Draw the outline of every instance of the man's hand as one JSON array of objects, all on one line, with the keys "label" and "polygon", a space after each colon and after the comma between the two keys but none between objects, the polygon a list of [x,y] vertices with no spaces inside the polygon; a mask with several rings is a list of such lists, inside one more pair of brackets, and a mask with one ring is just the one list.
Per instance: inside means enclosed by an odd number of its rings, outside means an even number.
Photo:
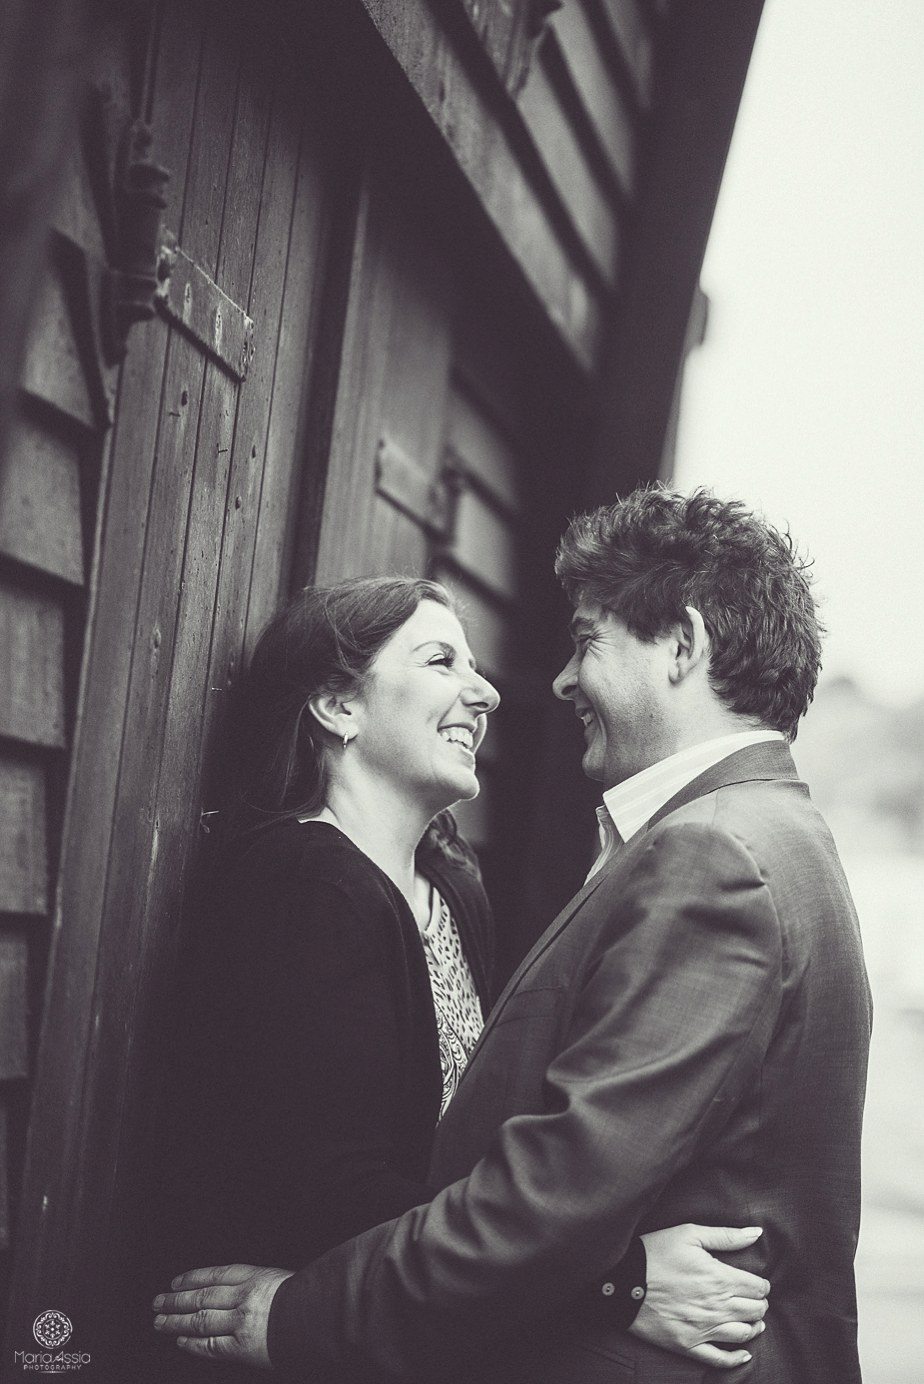
[{"label": "man's hand", "polygon": [[647,1294],[630,1331],[648,1342],[689,1356],[709,1366],[730,1369],[751,1359],[748,1351],[719,1349],[713,1342],[746,1343],[763,1331],[770,1287],[767,1280],[718,1260],[708,1251],[730,1252],[751,1246],[761,1233],[760,1229],[713,1228],[689,1224],[642,1235],[647,1257]]},{"label": "man's hand", "polygon": [[193,1269],[171,1282],[172,1292],[155,1297],[153,1304],[156,1330],[175,1337],[179,1346],[193,1355],[248,1364],[269,1370],[271,1366],[267,1345],[267,1329],[271,1303],[279,1286],[292,1272],[244,1265]]}]

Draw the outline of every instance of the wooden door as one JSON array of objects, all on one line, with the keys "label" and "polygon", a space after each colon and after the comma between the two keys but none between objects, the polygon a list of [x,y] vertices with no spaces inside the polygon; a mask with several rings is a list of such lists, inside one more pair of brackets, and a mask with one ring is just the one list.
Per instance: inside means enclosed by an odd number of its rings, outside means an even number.
[{"label": "wooden door", "polygon": [[[167,2],[158,11],[143,99],[159,162],[170,170],[164,225],[171,269],[157,318],[135,329],[114,387],[83,667],[79,722],[73,744],[45,1005],[26,1150],[9,1339],[11,1349],[27,1347],[36,1311],[52,1302],[75,1322],[74,1347],[93,1353],[98,1378],[119,1378],[132,1248],[146,1209],[139,1203],[163,1045],[163,1014],[207,788],[220,771],[213,756],[224,703],[251,628],[262,623],[285,587],[302,456],[304,402],[318,329],[333,203],[326,136],[299,30],[256,43],[247,6]],[[15,902],[24,914],[47,907],[47,873],[38,851],[42,786],[31,757],[27,774],[16,764],[10,791],[35,804]],[[58,675],[40,683],[45,703],[35,728],[53,750],[65,734]],[[54,645],[56,612],[47,597],[29,625]],[[78,554],[63,551],[55,582],[76,581]],[[17,1028],[8,1049],[22,1065],[23,1040]],[[39,326],[37,360],[45,359],[49,330]],[[51,460],[66,472],[59,448]]]}]

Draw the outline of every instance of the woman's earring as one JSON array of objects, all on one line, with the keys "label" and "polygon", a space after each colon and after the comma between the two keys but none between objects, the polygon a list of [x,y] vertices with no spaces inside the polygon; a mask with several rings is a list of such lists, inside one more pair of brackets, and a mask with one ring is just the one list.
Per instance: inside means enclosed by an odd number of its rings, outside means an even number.
[{"label": "woman's earring", "polygon": [[347,747],[350,739],[351,738],[348,733],[344,733],[342,742],[342,746],[345,751]]}]

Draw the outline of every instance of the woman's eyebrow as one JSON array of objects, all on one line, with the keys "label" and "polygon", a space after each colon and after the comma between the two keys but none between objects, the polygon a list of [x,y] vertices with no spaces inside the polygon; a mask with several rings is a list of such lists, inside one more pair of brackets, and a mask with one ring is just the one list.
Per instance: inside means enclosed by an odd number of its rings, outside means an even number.
[{"label": "woman's eyebrow", "polygon": [[[429,640],[415,647],[412,652],[416,653],[428,647],[434,646],[439,648],[446,654],[455,657],[461,657],[457,648],[450,643],[440,640]],[[470,653],[468,656],[468,662],[473,671],[477,672],[478,670],[476,661]]]},{"label": "woman's eyebrow", "polygon": [[416,653],[426,648],[433,646],[437,647],[447,654],[457,652],[452,645],[442,640],[433,639],[426,641],[415,647],[412,651]]}]

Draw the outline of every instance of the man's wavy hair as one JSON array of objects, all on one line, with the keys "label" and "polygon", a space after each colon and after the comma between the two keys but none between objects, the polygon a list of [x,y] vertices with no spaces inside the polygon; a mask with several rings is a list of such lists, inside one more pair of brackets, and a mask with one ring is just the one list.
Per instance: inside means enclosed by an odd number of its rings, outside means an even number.
[{"label": "man's wavy hair", "polygon": [[714,689],[730,709],[795,739],[799,720],[811,703],[820,666],[822,627],[815,608],[809,566],[801,560],[788,533],[781,533],[738,501],[724,501],[702,488],[687,496],[659,487],[637,490],[616,503],[574,518],[559,547],[554,568],[572,602],[588,599],[619,618],[635,636],[649,642],[685,620],[686,605],[701,612],[710,641],[709,676]]}]

